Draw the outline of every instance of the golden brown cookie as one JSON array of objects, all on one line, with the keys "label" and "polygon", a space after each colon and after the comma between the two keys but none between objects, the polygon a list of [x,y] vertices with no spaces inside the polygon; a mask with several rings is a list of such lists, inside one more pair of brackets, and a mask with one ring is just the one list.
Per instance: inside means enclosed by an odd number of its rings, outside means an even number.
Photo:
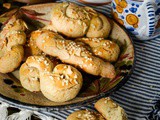
[{"label": "golden brown cookie", "polygon": [[42,92],[44,96],[48,98],[49,100],[57,102],[64,102],[72,99],[76,97],[80,90],[82,86],[83,82],[82,76],[80,72],[75,68],[70,65],[63,64],[59,64],[53,69],[52,73],[46,72],[45,73],[41,75],[40,82],[40,87]]},{"label": "golden brown cookie", "polygon": [[49,31],[42,32],[37,38],[36,43],[39,49],[40,49],[45,53],[52,56],[57,57],[63,62],[71,64],[80,68],[86,72],[91,74],[94,75],[99,75],[103,77],[114,78],[116,74],[115,71],[114,66],[108,62],[105,62],[101,59],[92,55],[93,54],[89,51],[83,46],[75,42],[70,40],[66,40],[56,33]]},{"label": "golden brown cookie", "polygon": [[80,41],[85,43],[89,45],[90,46],[93,53],[97,56],[106,60],[110,62],[114,62],[117,61],[118,57],[120,53],[120,49],[118,45],[114,42],[109,40],[107,40],[103,38],[79,38],[77,39],[76,40],[76,41]]},{"label": "golden brown cookie", "polygon": [[67,117],[67,120],[105,120],[105,118],[101,115],[99,113],[87,110],[80,110],[76,111],[71,114]]},{"label": "golden brown cookie", "polygon": [[108,97],[107,98],[103,98],[99,100],[95,103],[95,106],[96,110],[104,116],[106,120],[128,120],[127,117],[127,116],[123,108],[121,107]]},{"label": "golden brown cookie", "polygon": [[107,18],[103,15],[97,12],[91,8],[89,7],[85,7],[79,6],[73,3],[69,3],[66,2],[62,3],[57,4],[51,12],[51,18],[53,29],[62,34],[66,36],[75,38],[80,37],[82,37],[86,35],[88,37],[108,37],[109,34],[111,29],[111,26]]},{"label": "golden brown cookie", "polygon": [[25,35],[26,26],[25,22],[23,20],[19,19],[12,18],[5,26],[1,32],[0,35],[0,72],[2,73],[6,73],[11,72],[17,68],[20,64],[24,56],[24,52],[23,45],[25,44],[26,40],[26,33]]}]

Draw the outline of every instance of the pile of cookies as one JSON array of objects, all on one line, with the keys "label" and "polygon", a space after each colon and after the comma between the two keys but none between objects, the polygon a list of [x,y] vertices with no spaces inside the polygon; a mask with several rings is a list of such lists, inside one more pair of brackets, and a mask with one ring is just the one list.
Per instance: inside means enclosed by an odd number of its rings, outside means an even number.
[{"label": "pile of cookies", "polygon": [[107,39],[111,30],[111,24],[105,16],[89,7],[85,7],[79,6],[73,3],[60,3],[55,5],[54,9],[51,11],[51,15],[50,17],[51,23],[43,28],[37,30],[30,33],[26,32],[29,26],[21,19],[17,19],[14,15],[6,25],[5,25],[0,34],[0,73],[7,73],[12,72],[16,69],[20,67],[20,81],[23,87],[28,90],[32,92],[37,92],[41,91],[45,97],[52,101],[59,102],[64,102],[72,99],[76,97],[80,90],[83,84],[83,79],[82,75],[80,71],[83,71],[89,74],[113,79],[116,75],[115,69],[112,63],[117,61],[120,52],[120,48],[116,43],[112,41]]},{"label": "pile of cookies", "polygon": [[108,97],[106,98],[102,98],[96,102],[94,106],[95,108],[98,112],[94,111],[86,110],[79,110],[74,112],[67,117],[67,120],[128,120],[127,115],[122,107],[121,107],[111,99]]}]

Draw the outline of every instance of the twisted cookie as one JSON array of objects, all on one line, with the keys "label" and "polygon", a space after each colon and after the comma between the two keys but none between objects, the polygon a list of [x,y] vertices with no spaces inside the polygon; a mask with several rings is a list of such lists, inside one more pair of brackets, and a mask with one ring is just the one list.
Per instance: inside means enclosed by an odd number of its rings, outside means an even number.
[{"label": "twisted cookie", "polygon": [[73,3],[58,3],[60,4],[56,4],[52,12],[51,13],[52,28],[58,32],[63,34],[69,37],[73,37],[74,38],[78,37],[82,37],[86,35],[88,37],[108,37],[109,33],[111,29],[111,26],[107,18],[103,15],[99,13],[98,13],[91,8],[89,7],[82,7],[77,5]]},{"label": "twisted cookie", "polygon": [[40,91],[42,92],[44,96],[53,101],[58,102],[63,102],[72,99],[77,95],[80,90],[82,86],[83,81],[81,73],[75,68],[69,65],[61,64],[57,65],[52,63],[48,58],[41,56],[30,56],[22,66],[21,65],[20,72],[20,80],[23,87],[32,92],[35,91]]},{"label": "twisted cookie", "polygon": [[99,56],[99,57],[104,59],[110,62],[115,62],[118,58],[120,51],[120,50],[119,46],[115,43],[109,40],[105,40],[104,38],[80,38],[76,39],[76,41],[80,41],[85,43],[89,45],[91,48],[93,53],[97,56]]},{"label": "twisted cookie", "polygon": [[87,110],[80,110],[76,111],[71,114],[67,117],[67,120],[106,120],[103,116],[96,112],[91,111]]},{"label": "twisted cookie", "polygon": [[25,44],[26,40],[26,34],[24,32],[26,28],[26,26],[25,22],[19,19],[17,20],[12,20],[11,18],[11,22],[10,20],[3,29],[0,34],[0,72],[2,73],[6,73],[11,72],[17,68],[20,64],[22,60],[24,55],[24,51],[23,46]]},{"label": "twisted cookie", "polygon": [[91,52],[90,52],[83,46],[75,42],[70,40],[66,40],[56,33],[49,31],[41,31],[41,33],[37,38],[36,42],[38,47],[44,52],[52,56],[57,57],[61,60],[66,63],[72,64],[79,67],[86,72],[95,75],[99,75],[103,77],[114,78],[115,76],[115,70],[113,65],[108,62],[105,62],[99,58],[93,56]]},{"label": "twisted cookie", "polygon": [[52,68],[53,69],[55,65],[53,65],[51,61],[47,58],[42,56],[30,56],[26,61],[20,68],[20,81],[23,87],[28,90],[32,92],[40,91],[40,73],[43,72],[52,72]]}]

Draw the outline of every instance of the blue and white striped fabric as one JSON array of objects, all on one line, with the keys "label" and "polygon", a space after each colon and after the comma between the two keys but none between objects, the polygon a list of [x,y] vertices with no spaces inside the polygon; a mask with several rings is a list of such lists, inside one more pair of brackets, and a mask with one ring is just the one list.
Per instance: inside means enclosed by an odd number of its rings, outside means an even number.
[{"label": "blue and white striped fabric", "polygon": [[[111,95],[110,97],[126,110],[127,114],[128,114],[129,120],[160,120],[160,112],[156,106],[157,110],[155,110],[155,105],[158,104],[159,106],[158,101],[160,102],[160,36],[155,39],[150,41],[144,41],[146,42],[139,41],[134,38],[133,37],[136,51],[136,66],[134,71],[131,77],[125,85],[120,89]],[[51,113],[50,115],[51,115],[59,120],[65,120],[67,116],[71,113],[76,110],[83,109],[90,109],[94,110],[93,105],[94,104],[75,109]],[[90,6],[92,7],[99,11],[109,15],[111,10],[110,5],[105,5],[103,6]],[[81,3],[79,3],[75,1],[71,1],[77,3],[81,5],[84,5]],[[156,118],[156,114],[158,115],[159,112],[159,117]],[[64,0],[58,0],[61,1],[66,1]]]}]

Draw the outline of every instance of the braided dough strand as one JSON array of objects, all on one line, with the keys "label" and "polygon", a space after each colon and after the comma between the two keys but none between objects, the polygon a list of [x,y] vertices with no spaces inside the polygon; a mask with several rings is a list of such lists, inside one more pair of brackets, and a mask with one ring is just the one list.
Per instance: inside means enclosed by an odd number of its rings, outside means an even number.
[{"label": "braided dough strand", "polygon": [[113,65],[108,62],[105,62],[101,59],[93,56],[91,52],[90,52],[83,46],[75,42],[70,40],[66,40],[56,33],[49,31],[42,31],[42,32],[38,37],[36,41],[37,45],[39,48],[40,49],[47,54],[48,54],[52,56],[57,57],[64,62],[67,63],[71,64],[75,66],[79,67],[86,72],[91,74],[94,75],[99,75],[103,77],[114,78],[115,76],[115,70]]},{"label": "braided dough strand", "polygon": [[17,68],[20,64],[23,58],[24,54],[24,50],[22,46],[25,44],[26,40],[26,35],[25,33],[26,25],[24,21],[20,19],[14,19],[14,18],[9,21],[3,29],[0,34],[0,72],[2,73],[6,73],[11,72]]},{"label": "braided dough strand", "polygon": [[45,73],[41,75],[40,80],[40,84],[41,90],[43,94],[43,95],[52,101],[60,102],[64,102],[72,99],[76,97],[76,96],[79,92],[82,86],[83,82],[82,76],[80,72],[75,68],[70,65],[63,64],[59,64],[54,68],[52,73]]},{"label": "braided dough strand", "polygon": [[114,42],[109,40],[105,40],[104,38],[79,38],[75,40],[78,41],[83,42],[85,43],[91,47],[91,51],[97,56],[106,60],[110,62],[114,62],[117,61],[120,51],[120,49],[118,45]]},{"label": "braided dough strand", "polygon": [[52,70],[54,66],[51,61],[47,58],[42,56],[30,56],[26,61],[20,68],[20,80],[23,87],[28,90],[32,92],[40,91],[40,73],[45,72],[50,72],[48,73],[52,72]]}]

